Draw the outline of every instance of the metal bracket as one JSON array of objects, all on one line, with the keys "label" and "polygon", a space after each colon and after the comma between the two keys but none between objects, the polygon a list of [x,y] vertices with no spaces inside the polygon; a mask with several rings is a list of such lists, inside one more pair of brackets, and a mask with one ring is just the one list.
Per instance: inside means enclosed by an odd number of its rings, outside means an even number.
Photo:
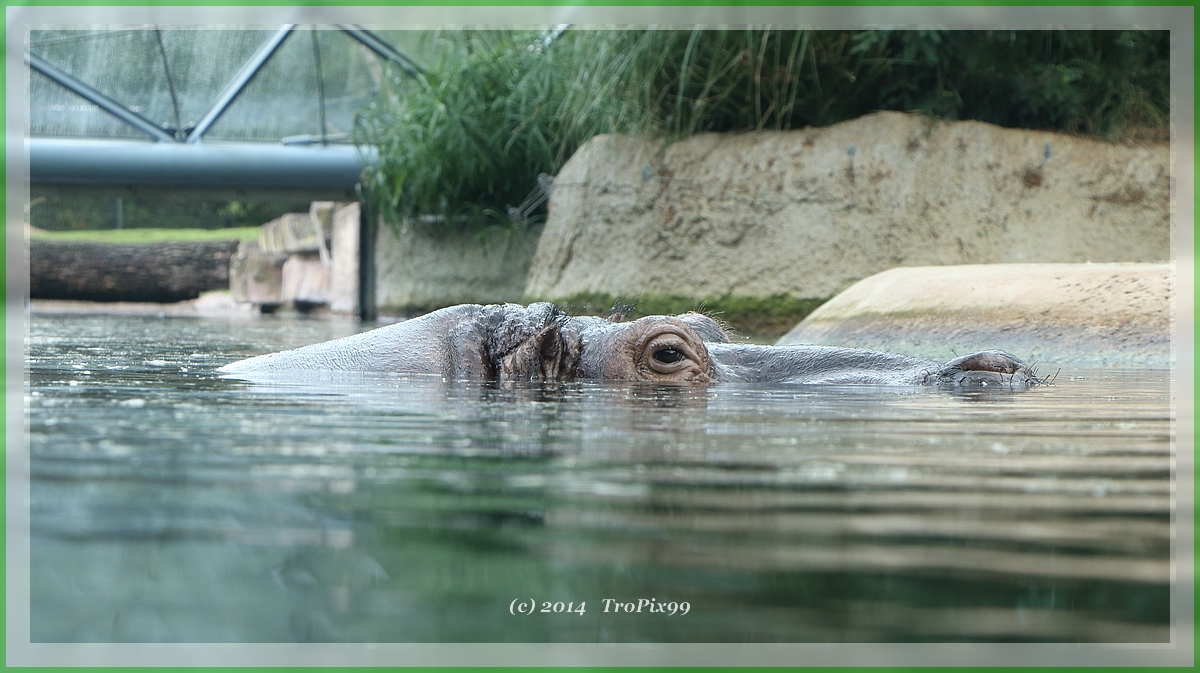
[{"label": "metal bracket", "polygon": [[[197,124],[182,138],[174,136],[158,124],[134,112],[123,105],[32,53],[25,53],[25,61],[31,68],[158,141],[199,144],[203,136],[227,110],[249,83],[261,70],[295,28],[297,24],[285,24],[262,45],[228,84]],[[339,29],[381,57],[396,64],[410,76],[417,77],[424,74],[424,70],[378,37],[356,25],[336,24]]]}]

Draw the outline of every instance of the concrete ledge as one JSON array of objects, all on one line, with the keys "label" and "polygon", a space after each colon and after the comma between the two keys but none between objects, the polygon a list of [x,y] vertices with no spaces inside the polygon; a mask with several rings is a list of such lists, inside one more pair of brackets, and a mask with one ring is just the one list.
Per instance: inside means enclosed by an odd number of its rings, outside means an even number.
[{"label": "concrete ledge", "polygon": [[937,359],[988,348],[1000,348],[1032,362],[1170,367],[1171,361],[1171,287],[1174,275],[1170,264],[1110,263],[1102,264],[1007,264],[896,268],[866,278],[832,298],[779,340],[778,344],[824,344],[889,350]]},{"label": "concrete ledge", "polygon": [[166,317],[259,319],[261,315],[257,308],[249,304],[236,302],[227,291],[218,290],[202,294],[196,299],[170,303],[132,302],[97,302],[73,300],[33,299],[30,304],[31,313],[49,315],[132,315]]}]

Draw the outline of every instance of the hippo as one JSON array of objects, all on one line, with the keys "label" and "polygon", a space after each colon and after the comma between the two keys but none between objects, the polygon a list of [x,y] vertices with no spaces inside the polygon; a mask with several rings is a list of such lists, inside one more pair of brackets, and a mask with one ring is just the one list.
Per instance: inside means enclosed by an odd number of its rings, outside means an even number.
[{"label": "hippo", "polygon": [[444,379],[505,382],[574,380],[581,379],[661,382],[768,382],[772,383],[976,386],[999,385],[1022,387],[1041,383],[1027,363],[995,349],[967,355],[942,363],[898,354],[862,349],[807,345],[775,346],[731,343],[723,327],[710,317],[695,312],[674,316],[653,315],[625,322],[621,317],[573,316],[548,303],[529,304],[465,305],[444,308],[413,319],[336,340],[237,361],[220,368],[221,373],[237,375],[319,371],[351,371],[440,376]]}]

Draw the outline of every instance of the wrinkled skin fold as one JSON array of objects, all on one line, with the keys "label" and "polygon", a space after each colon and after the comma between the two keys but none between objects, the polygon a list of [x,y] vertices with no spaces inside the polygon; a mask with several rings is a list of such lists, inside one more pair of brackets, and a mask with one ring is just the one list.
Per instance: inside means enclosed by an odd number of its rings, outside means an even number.
[{"label": "wrinkled skin fold", "polygon": [[411,320],[345,338],[234,362],[219,370],[228,374],[281,373],[293,371],[349,371],[438,375],[446,379],[505,382],[574,380],[579,379],[701,383],[731,381],[781,383],[974,386],[999,385],[1022,387],[1040,382],[1027,364],[1001,351],[986,351],[959,357],[944,363],[879,351],[821,346],[768,346],[731,343],[718,323],[696,312],[677,316],[648,316],[628,323],[590,316],[568,316],[550,303],[528,305],[463,305],[446,308]]}]

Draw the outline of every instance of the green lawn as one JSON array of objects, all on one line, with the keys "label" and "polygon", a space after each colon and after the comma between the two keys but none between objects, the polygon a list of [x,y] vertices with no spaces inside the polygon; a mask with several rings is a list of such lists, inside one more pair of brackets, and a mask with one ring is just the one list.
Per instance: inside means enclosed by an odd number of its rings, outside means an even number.
[{"label": "green lawn", "polygon": [[177,229],[139,228],[108,230],[89,230],[56,232],[34,231],[31,237],[49,240],[109,243],[142,243],[241,240],[253,240],[257,238],[260,227],[248,227],[217,229]]}]

